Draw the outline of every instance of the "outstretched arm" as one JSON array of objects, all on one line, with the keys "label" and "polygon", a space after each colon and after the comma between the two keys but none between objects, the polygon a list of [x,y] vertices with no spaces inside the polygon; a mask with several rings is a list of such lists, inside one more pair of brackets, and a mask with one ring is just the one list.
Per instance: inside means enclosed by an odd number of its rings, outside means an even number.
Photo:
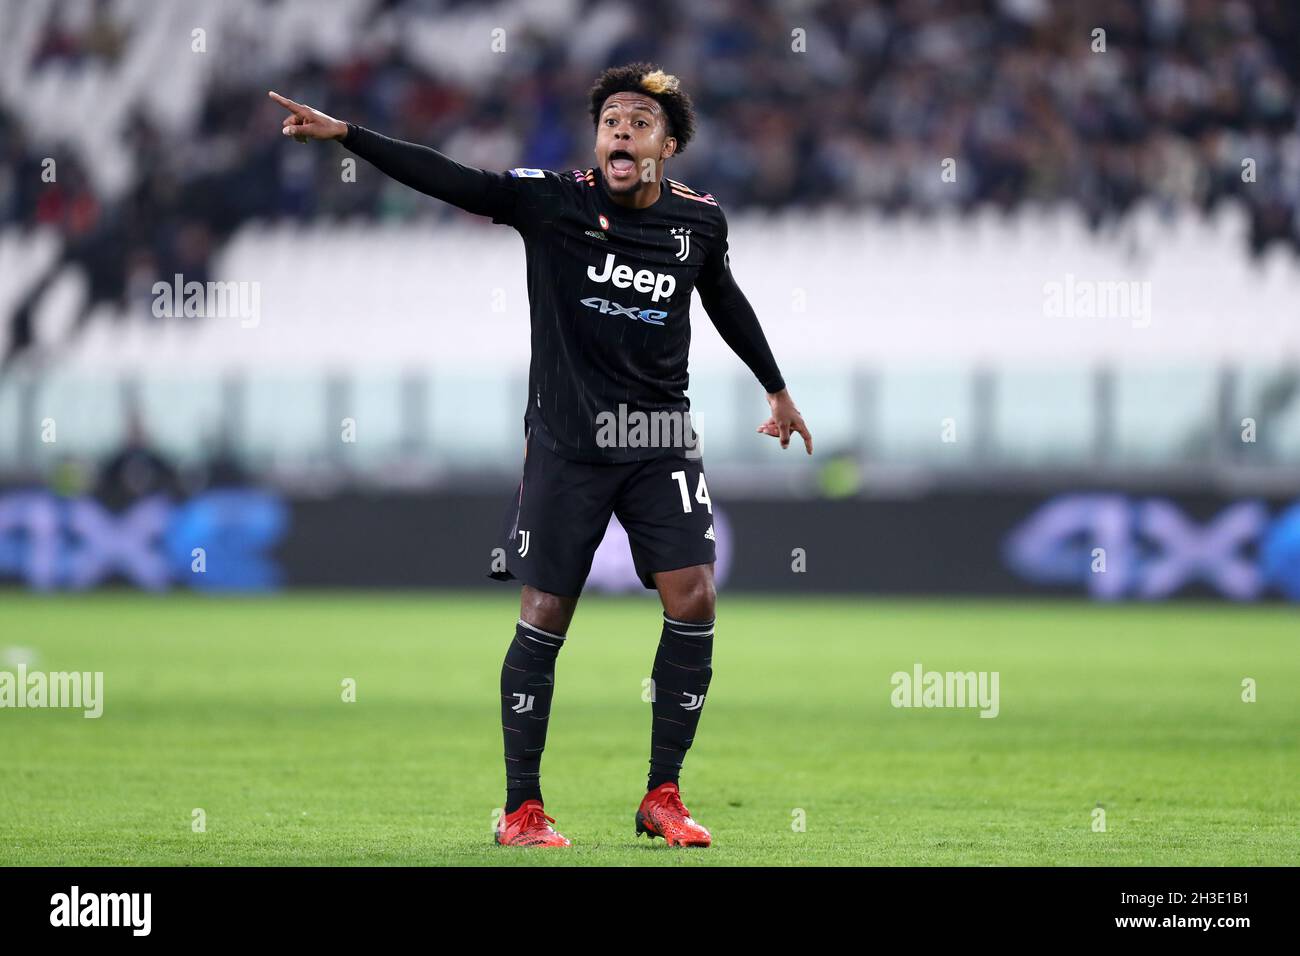
[{"label": "outstretched arm", "polygon": [[390,138],[357,125],[339,120],[270,91],[269,96],[291,112],[283,123],[282,134],[293,136],[300,143],[309,139],[336,140],[392,178],[412,188],[475,214],[505,219],[513,208],[514,195],[499,175],[463,165],[431,148]]},{"label": "outstretched arm", "polygon": [[696,285],[707,313],[727,345],[744,361],[765,389],[772,416],[756,429],[760,433],[779,438],[782,448],[788,447],[792,432],[803,436],[807,453],[812,454],[812,436],[788,392],[772,352],[752,307],[732,276],[724,243],[702,270]]}]

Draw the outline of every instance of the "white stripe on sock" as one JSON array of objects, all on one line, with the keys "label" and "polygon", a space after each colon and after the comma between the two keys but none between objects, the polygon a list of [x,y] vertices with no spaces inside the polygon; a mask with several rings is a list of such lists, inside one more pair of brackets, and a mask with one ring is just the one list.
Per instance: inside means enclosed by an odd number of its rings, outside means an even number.
[{"label": "white stripe on sock", "polygon": [[669,617],[665,613],[664,620],[669,623],[690,627],[712,627],[715,623],[716,619],[712,619],[706,622],[690,622],[678,621]]},{"label": "white stripe on sock", "polygon": [[531,625],[519,618],[518,623],[524,627],[537,633],[560,641],[565,641],[565,636],[553,634]]}]

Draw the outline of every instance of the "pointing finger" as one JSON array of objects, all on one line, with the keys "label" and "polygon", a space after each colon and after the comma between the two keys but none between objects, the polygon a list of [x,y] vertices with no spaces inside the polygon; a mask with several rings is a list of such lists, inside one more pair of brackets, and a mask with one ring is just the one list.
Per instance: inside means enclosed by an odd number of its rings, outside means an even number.
[{"label": "pointing finger", "polygon": [[268,91],[268,95],[274,100],[282,106],[299,115],[307,115],[307,107],[295,102],[272,91]]}]

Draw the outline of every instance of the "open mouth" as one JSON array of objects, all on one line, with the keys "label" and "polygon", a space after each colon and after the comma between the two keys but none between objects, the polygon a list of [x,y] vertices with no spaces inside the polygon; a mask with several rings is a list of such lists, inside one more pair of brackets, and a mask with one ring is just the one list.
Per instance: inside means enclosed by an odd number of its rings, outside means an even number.
[{"label": "open mouth", "polygon": [[611,173],[618,178],[625,178],[635,173],[636,165],[635,159],[631,153],[625,150],[614,150],[609,155],[607,161]]}]

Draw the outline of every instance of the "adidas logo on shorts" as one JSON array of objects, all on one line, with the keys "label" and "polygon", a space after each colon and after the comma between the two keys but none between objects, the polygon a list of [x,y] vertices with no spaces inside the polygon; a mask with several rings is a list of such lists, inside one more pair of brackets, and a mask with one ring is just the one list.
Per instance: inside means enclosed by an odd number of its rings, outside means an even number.
[{"label": "adidas logo on shorts", "polygon": [[714,530],[711,523],[704,535],[707,540],[716,541]]}]

